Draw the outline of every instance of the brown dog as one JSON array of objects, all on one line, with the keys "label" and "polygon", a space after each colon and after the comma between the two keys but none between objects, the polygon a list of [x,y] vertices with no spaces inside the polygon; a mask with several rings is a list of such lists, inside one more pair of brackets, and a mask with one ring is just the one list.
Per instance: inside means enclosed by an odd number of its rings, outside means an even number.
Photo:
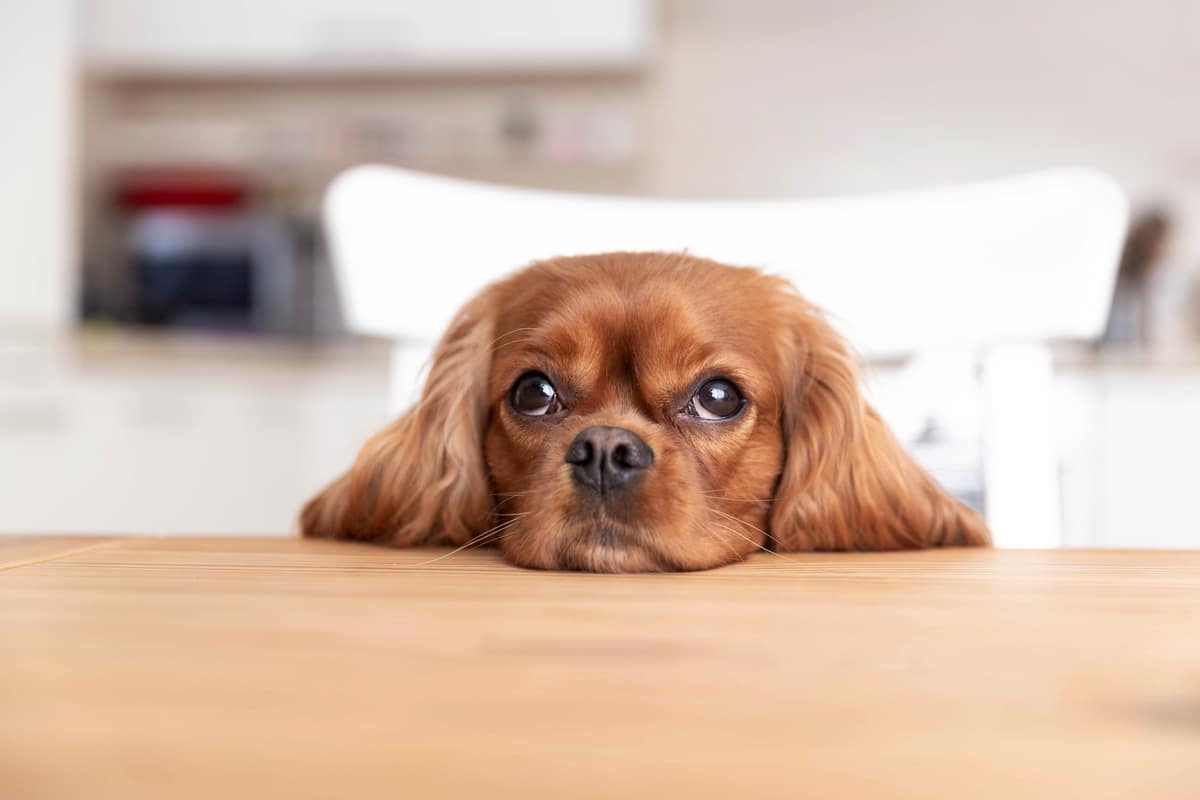
[{"label": "brown dog", "polygon": [[860,392],[854,358],[820,312],[778,278],[677,253],[612,253],[539,262],[483,290],[458,315],[438,344],[420,402],[366,444],[351,469],[306,505],[300,518],[304,535],[370,541],[394,546],[496,544],[510,562],[529,567],[617,572],[705,569],[741,559],[756,550],[873,550],[988,544],[988,532],[978,515],[950,497],[908,456]]}]

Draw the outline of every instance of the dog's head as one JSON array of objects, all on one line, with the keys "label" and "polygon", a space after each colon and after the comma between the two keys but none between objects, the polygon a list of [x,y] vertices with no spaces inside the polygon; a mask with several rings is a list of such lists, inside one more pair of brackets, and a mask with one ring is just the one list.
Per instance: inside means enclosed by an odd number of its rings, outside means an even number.
[{"label": "dog's head", "polygon": [[416,406],[366,444],[350,471],[308,504],[301,515],[305,535],[366,540],[396,545],[494,543],[510,561],[524,566],[616,572],[699,569],[735,561],[763,547],[783,550],[886,549],[987,543],[987,531],[976,515],[947,495],[907,456],[860,393],[853,357],[820,313],[778,278],[685,255],[617,253],[540,262],[484,290],[460,312],[436,350],[422,396]]}]

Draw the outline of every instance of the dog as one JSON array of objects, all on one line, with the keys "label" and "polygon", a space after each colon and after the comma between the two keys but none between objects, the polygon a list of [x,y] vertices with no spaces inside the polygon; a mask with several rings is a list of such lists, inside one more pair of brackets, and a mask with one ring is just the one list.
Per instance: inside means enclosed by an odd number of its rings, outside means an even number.
[{"label": "dog", "polygon": [[496,545],[506,561],[529,568],[619,572],[702,570],[741,560],[757,551],[867,551],[989,544],[989,534],[980,516],[950,496],[909,456],[862,394],[853,353],[819,310],[779,277],[680,253],[609,253],[539,261],[484,289],[459,312],[436,347],[419,402],[365,444],[351,468],[303,507],[300,527],[305,536],[366,541],[398,547]]}]

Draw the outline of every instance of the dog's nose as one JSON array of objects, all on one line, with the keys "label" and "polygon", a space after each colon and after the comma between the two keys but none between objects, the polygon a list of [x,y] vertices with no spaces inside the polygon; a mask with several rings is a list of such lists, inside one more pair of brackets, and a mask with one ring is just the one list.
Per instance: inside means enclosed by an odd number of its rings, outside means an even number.
[{"label": "dog's nose", "polygon": [[627,429],[609,426],[593,426],[580,432],[567,450],[565,460],[572,465],[572,476],[575,482],[599,494],[605,494],[623,486],[653,464],[654,452],[641,438]]}]

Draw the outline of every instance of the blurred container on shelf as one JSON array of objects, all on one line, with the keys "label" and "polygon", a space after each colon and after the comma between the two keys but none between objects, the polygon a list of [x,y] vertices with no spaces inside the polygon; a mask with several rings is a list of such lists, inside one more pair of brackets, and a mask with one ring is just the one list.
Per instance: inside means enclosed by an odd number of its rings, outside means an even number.
[{"label": "blurred container on shelf", "polygon": [[104,224],[113,230],[111,251],[93,259],[85,276],[84,317],[142,325],[214,329],[308,337],[333,333],[341,329],[331,279],[317,246],[318,236],[313,223],[272,205],[268,199],[257,195],[248,176],[224,169],[192,167],[130,171],[115,177]]},{"label": "blurred container on shelf", "polygon": [[[81,22],[83,71],[82,195],[84,253],[83,314],[92,320],[318,337],[340,332],[336,297],[318,225],[322,191],[335,174],[362,162],[389,163],[464,177],[574,190],[636,193],[639,188],[644,106],[642,75],[654,42],[654,0],[621,0],[600,4],[571,0],[521,0],[495,5],[464,0],[428,0],[399,4],[375,0],[187,3],[182,0],[86,0]],[[220,204],[211,193],[228,192]]]},{"label": "blurred container on shelf", "polygon": [[1122,255],[1107,326],[1101,345],[1107,347],[1144,348],[1150,343],[1155,325],[1155,312],[1161,311],[1161,298],[1152,298],[1152,287],[1162,264],[1171,233],[1171,222],[1166,212],[1153,207],[1137,215],[1130,225]]}]

